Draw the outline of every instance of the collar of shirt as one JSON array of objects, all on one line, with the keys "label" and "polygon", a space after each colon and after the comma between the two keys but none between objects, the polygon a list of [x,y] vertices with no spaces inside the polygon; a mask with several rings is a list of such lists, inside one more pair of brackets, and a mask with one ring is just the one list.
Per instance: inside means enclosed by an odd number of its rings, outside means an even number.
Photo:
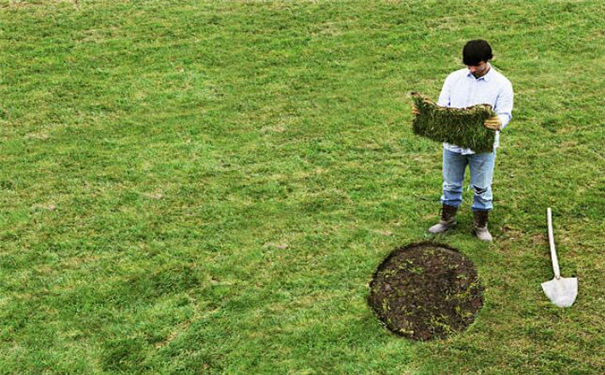
[{"label": "collar of shirt", "polygon": [[489,70],[484,76],[477,78],[475,78],[469,70],[467,73],[467,77],[471,77],[474,79],[479,80],[483,80],[487,82],[491,79],[493,71],[493,68],[490,63],[490,67]]}]

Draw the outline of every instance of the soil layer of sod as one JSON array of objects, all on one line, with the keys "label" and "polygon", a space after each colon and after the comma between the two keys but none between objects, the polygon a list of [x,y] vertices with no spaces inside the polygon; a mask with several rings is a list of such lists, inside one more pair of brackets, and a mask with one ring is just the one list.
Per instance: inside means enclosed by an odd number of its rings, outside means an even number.
[{"label": "soil layer of sod", "polygon": [[416,340],[426,340],[445,337],[453,333],[463,331],[474,321],[476,315],[483,305],[483,289],[479,282],[474,265],[469,258],[449,246],[430,242],[423,242],[396,249],[377,268],[370,283],[369,303],[377,315],[393,333]]}]

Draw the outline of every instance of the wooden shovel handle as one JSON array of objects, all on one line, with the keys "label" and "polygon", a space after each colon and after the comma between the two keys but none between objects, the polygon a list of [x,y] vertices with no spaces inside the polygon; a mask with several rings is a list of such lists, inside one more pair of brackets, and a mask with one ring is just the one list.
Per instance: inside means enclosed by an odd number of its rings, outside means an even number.
[{"label": "wooden shovel handle", "polygon": [[549,241],[551,256],[553,267],[554,274],[556,279],[560,279],[560,272],[557,255],[555,247],[553,231],[552,218],[552,212],[550,206],[547,210],[547,215],[548,231]]}]

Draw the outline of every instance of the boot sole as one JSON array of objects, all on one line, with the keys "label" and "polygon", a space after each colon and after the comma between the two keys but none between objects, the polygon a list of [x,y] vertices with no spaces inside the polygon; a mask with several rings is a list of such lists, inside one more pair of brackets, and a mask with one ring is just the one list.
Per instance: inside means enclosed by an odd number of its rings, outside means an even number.
[{"label": "boot sole", "polygon": [[448,226],[444,230],[437,232],[431,232],[429,227],[429,230],[427,230],[428,233],[433,234],[440,234],[448,232],[456,228],[457,222],[455,222],[455,223]]},{"label": "boot sole", "polygon": [[472,230],[472,235],[474,236],[481,241],[486,242],[493,242],[493,237],[492,235],[491,239],[483,239],[479,238],[479,236],[477,234],[476,230]]}]

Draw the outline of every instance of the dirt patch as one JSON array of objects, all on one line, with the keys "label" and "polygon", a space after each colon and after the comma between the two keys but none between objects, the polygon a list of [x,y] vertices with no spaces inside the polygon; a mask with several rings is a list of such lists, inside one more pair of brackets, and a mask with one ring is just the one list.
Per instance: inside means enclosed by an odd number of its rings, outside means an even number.
[{"label": "dirt patch", "polygon": [[416,340],[426,340],[445,337],[453,333],[463,331],[474,321],[476,315],[483,305],[483,288],[479,282],[475,268],[469,258],[449,246],[428,242],[409,245],[395,250],[377,267],[370,285],[370,294],[367,301],[378,316],[393,333]]}]

